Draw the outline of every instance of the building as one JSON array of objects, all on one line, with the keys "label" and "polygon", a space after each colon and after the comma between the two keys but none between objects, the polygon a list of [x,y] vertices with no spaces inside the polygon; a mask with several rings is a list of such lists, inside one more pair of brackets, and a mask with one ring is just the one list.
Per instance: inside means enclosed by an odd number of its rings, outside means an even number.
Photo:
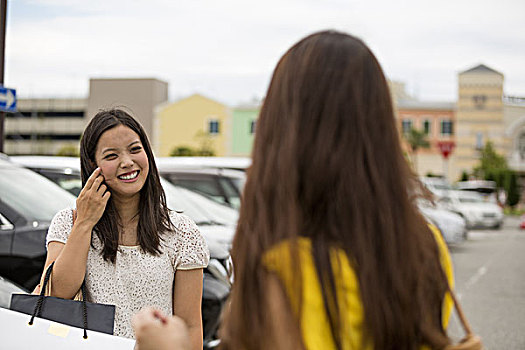
[{"label": "building", "polygon": [[194,149],[213,149],[215,156],[225,156],[230,155],[231,125],[231,113],[229,108],[223,104],[198,94],[196,94],[172,103],[168,103],[158,106],[156,110],[154,139],[153,146],[157,156],[169,156],[173,150],[179,147],[186,147]]},{"label": "building", "polygon": [[505,96],[503,99],[504,118],[505,130],[505,135],[509,142],[508,147],[507,160],[510,168],[518,172],[521,176],[525,176],[525,97],[517,97]]},{"label": "building", "polygon": [[499,72],[482,64],[459,73],[458,80],[458,95],[456,119],[457,140],[453,158],[454,163],[452,179],[457,179],[463,171],[470,172],[477,165],[479,158],[479,152],[488,141],[492,142],[496,151],[507,157],[509,153],[509,140],[505,134],[505,126],[503,94],[504,75]]},{"label": "building", "polygon": [[167,102],[168,98],[168,83],[154,78],[119,78],[115,79],[90,79],[89,90],[89,94],[86,114],[89,120],[101,109],[124,106],[142,125],[151,141],[153,137],[153,124],[155,109],[159,104]]},{"label": "building", "polygon": [[155,79],[90,79],[90,89],[88,98],[62,98],[52,99],[46,98],[18,99],[18,113],[8,113],[5,123],[5,137],[4,152],[10,155],[21,155],[30,154],[41,155],[72,154],[78,151],[81,134],[89,121],[100,109],[123,106],[135,117],[140,121],[151,141],[153,129],[154,109],[160,103],[167,101],[168,91],[168,83]]},{"label": "building", "polygon": [[256,124],[260,109],[258,104],[253,104],[251,105],[240,106],[232,109],[232,132],[231,149],[230,156],[250,156],[254,139],[256,128]]},{"label": "building", "polygon": [[[455,124],[455,104],[452,102],[425,102],[414,100],[401,100],[397,102],[396,107],[399,127],[402,135],[406,134],[413,128],[424,132],[427,136],[429,143],[429,148],[419,148],[416,155],[410,154],[415,169],[418,174],[425,175],[430,173],[435,174],[440,174],[447,173],[447,176],[451,176],[452,165],[443,158],[438,146],[438,142],[445,141],[450,141],[455,142],[454,126]],[[409,146],[405,144],[405,149],[410,152]]]},{"label": "building", "polygon": [[85,113],[87,106],[87,100],[81,98],[71,99],[21,99],[17,100],[18,112],[6,114],[5,125],[5,137],[4,150],[6,154],[15,155],[27,155],[31,154],[44,155],[54,155],[60,152],[74,153],[78,151],[80,138],[86,123]]}]

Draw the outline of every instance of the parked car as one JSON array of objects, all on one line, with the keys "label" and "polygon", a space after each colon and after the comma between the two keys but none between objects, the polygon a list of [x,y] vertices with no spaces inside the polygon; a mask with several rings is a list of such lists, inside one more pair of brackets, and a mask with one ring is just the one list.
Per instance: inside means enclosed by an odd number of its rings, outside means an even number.
[{"label": "parked car", "polygon": [[[0,236],[0,275],[10,279],[30,290],[38,283],[43,267],[45,256],[45,238],[50,222],[55,214],[63,208],[75,206],[76,197],[57,185],[66,183],[61,181],[61,176],[74,177],[80,182],[80,164],[70,162],[79,158],[49,160],[48,157],[32,157],[32,165],[45,176],[51,173],[58,176],[50,176],[56,183],[18,164],[0,160],[0,203],[1,224],[7,233]],[[186,189],[173,186],[167,181],[160,178],[166,193],[168,205],[171,209],[183,212],[196,222],[207,241],[210,252],[210,264],[204,271],[202,309],[204,336],[204,348],[215,348],[219,343],[217,333],[222,309],[229,295],[232,279],[232,264],[229,252],[238,214],[236,210],[216,203],[205,197]],[[21,222],[25,225],[14,234],[9,235],[13,223]],[[59,171],[61,162],[69,163],[68,172]],[[5,248],[12,247],[13,254],[4,253]],[[12,206],[20,207],[20,211],[13,214]],[[38,158],[47,161],[37,167]],[[24,215],[28,217],[24,222],[17,218]],[[37,212],[40,216],[31,217],[32,210]],[[20,257],[20,248],[26,256]],[[41,169],[54,170],[52,173]],[[36,221],[42,217],[45,221]],[[42,206],[46,211],[39,210]]]},{"label": "parked car", "polygon": [[76,196],[78,196],[82,188],[82,184],[80,178],[80,161],[78,157],[67,157],[45,156],[10,156],[9,161],[19,164],[36,172],[44,176]]},{"label": "parked car", "polygon": [[157,164],[161,176],[165,178],[173,184],[184,187],[204,195],[217,202],[239,210],[240,206],[240,200],[245,181],[245,174],[243,171],[211,167],[184,167],[173,163],[173,158],[156,158]]},{"label": "parked car", "polygon": [[76,197],[42,176],[22,167],[1,159],[0,161],[0,275],[30,290],[38,283],[46,255],[45,240],[48,227],[56,212],[66,207],[71,207],[75,205]]},{"label": "parked car", "polygon": [[28,291],[22,287],[7,279],[0,276],[0,308],[9,308],[12,294],[19,294],[28,293]]},{"label": "parked car", "polygon": [[196,169],[203,168],[207,168],[230,169],[244,171],[251,165],[251,157],[156,157],[157,165],[160,164],[177,168]]},{"label": "parked car", "polygon": [[487,228],[494,228],[498,229],[503,225],[504,216],[502,208],[496,204],[491,202],[485,201],[483,197],[476,193],[465,191],[447,191],[447,194],[440,198],[437,203],[440,207],[454,212],[462,216],[466,221],[468,228],[482,227]]},{"label": "parked car", "polygon": [[449,191],[454,189],[449,182],[445,179],[441,177],[420,177],[420,181],[424,184],[427,189],[438,198],[444,196]]},{"label": "parked car", "polygon": [[467,239],[468,230],[467,229],[467,225],[465,219],[456,213],[431,205],[425,201],[421,201],[418,205],[420,212],[426,217],[428,221],[436,226],[440,231],[446,243],[450,245],[460,243]]},{"label": "parked car", "polygon": [[[199,165],[203,161],[200,159],[209,157],[176,157],[156,158],[157,166],[162,177],[175,185],[187,188],[219,203],[238,210],[240,206],[240,199],[245,180],[245,175],[243,171],[217,167],[203,167]],[[82,187],[80,179],[80,158],[72,157],[30,156],[11,156],[10,160],[31,169],[48,178],[75,195],[79,194]],[[222,164],[218,159],[214,162],[208,163],[218,165]],[[239,164],[246,164],[246,160]]]},{"label": "parked car", "polygon": [[[204,236],[209,240],[213,240],[225,245],[229,251],[231,246],[239,212],[226,206],[218,204],[205,195],[191,189],[186,189],[179,185],[174,185],[161,175],[161,183],[165,191],[167,200],[168,207],[173,210],[183,212],[193,219],[200,228]],[[29,156],[11,156],[9,160],[32,170],[46,177],[71,193],[77,195],[80,191],[82,187],[80,176],[80,158],[71,157]]]}]

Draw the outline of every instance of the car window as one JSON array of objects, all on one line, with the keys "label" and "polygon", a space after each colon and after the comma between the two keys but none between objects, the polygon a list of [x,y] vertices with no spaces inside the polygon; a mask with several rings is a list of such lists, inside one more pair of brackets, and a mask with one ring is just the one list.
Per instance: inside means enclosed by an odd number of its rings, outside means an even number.
[{"label": "car window", "polygon": [[238,212],[232,208],[219,204],[208,198],[192,191],[172,184],[161,178],[161,182],[165,192],[168,207],[173,210],[182,211],[197,223],[197,225],[216,224],[235,226],[238,218]]},{"label": "car window", "polygon": [[37,171],[42,175],[46,177],[51,180],[57,184],[62,188],[76,196],[78,196],[82,189],[82,183],[79,175],[75,174],[69,174],[59,173],[43,170]]},{"label": "car window", "polygon": [[205,195],[209,197],[215,201],[222,204],[227,204],[226,199],[220,189],[217,182],[212,178],[197,178],[195,179],[177,179],[175,183],[176,185],[187,188],[194,191]]},{"label": "car window", "polygon": [[482,203],[483,201],[483,199],[482,198],[472,197],[460,197],[458,198],[461,203]]},{"label": "car window", "polygon": [[54,215],[59,211],[68,207],[74,207],[76,198],[72,195],[44,177],[28,169],[15,167],[2,167],[0,170],[0,199],[28,220],[33,221],[51,221]]},{"label": "car window", "polygon": [[244,178],[238,178],[230,177],[229,179],[233,184],[236,188],[238,192],[242,194],[243,190],[244,190],[245,180]]},{"label": "car window", "polygon": [[227,196],[231,206],[235,208],[235,209],[239,209],[240,207],[240,197],[239,193],[240,193],[238,190],[230,180],[232,180],[223,177],[219,177],[219,182],[226,195]]}]

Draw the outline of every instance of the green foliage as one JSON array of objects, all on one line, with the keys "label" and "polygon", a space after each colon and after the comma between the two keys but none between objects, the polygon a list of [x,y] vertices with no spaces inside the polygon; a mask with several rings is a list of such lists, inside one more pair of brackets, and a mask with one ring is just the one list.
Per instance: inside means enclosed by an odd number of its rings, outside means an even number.
[{"label": "green foliage", "polygon": [[430,144],[427,139],[427,135],[423,130],[419,130],[411,128],[409,132],[403,135],[406,141],[409,145],[411,150],[413,167],[416,172],[418,171],[417,160],[417,152],[419,148],[429,148]]},{"label": "green foliage", "polygon": [[63,146],[57,151],[56,156],[73,157],[79,157],[79,150],[77,146],[70,145],[66,145],[64,146]]},{"label": "green foliage", "polygon": [[170,152],[170,156],[196,156],[198,152],[194,149],[188,146],[177,146]]},{"label": "green foliage", "polygon": [[502,175],[495,175],[498,173],[508,170],[508,165],[505,157],[497,153],[493,146],[492,142],[488,141],[485,146],[481,151],[480,161],[479,165],[474,168],[474,174],[479,178],[487,178],[491,173],[495,181],[498,182],[497,177]]},{"label": "green foliage", "polygon": [[419,148],[429,148],[430,146],[429,141],[428,143],[427,137],[428,135],[423,131],[425,130],[420,130],[413,128],[411,128],[409,132],[403,136],[405,139],[410,146],[413,153],[417,152]]},{"label": "green foliage", "polygon": [[512,207],[516,206],[519,202],[520,198],[520,192],[519,187],[517,181],[517,175],[516,173],[512,171],[508,171],[506,174],[505,181],[505,188],[507,195],[507,203],[505,203],[511,207]]},{"label": "green foliage", "polygon": [[467,172],[465,171],[463,171],[461,176],[460,181],[467,181],[469,180],[469,176]]}]

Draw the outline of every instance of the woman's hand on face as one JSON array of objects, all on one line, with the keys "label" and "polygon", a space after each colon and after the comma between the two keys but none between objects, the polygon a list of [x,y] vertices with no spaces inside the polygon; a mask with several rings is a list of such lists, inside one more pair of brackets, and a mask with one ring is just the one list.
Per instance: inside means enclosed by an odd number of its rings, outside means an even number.
[{"label": "woman's hand on face", "polygon": [[151,308],[144,308],[132,318],[132,325],[135,332],[136,340],[135,350],[154,350],[175,349],[186,350],[191,348],[189,335],[187,327],[183,320],[176,316],[166,316],[161,311]]},{"label": "woman's hand on face", "polygon": [[99,167],[91,175],[79,195],[76,201],[77,215],[76,223],[86,223],[91,226],[95,226],[102,216],[104,212],[107,203],[111,195],[106,186],[103,182],[104,178]]}]

